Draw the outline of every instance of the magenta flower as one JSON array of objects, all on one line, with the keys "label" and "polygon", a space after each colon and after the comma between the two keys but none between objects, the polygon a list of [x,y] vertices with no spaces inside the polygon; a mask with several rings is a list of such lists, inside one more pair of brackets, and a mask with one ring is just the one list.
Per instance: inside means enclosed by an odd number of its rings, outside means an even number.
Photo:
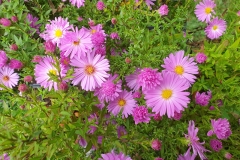
[{"label": "magenta flower", "polygon": [[174,112],[174,116],[173,119],[179,121],[181,119],[182,115],[181,111],[180,113],[176,112]]},{"label": "magenta flower", "polygon": [[69,0],[73,6],[77,6],[77,8],[81,8],[79,7],[84,6],[85,0]]},{"label": "magenta flower", "polygon": [[230,159],[232,159],[232,155],[228,152],[226,153],[225,154],[225,158],[229,160]]},{"label": "magenta flower", "polygon": [[0,160],[10,160],[10,156],[6,153],[4,153],[4,154],[0,156]]},{"label": "magenta flower", "polygon": [[55,20],[51,20],[50,23],[45,26],[45,30],[44,32],[40,34],[40,38],[41,37],[46,41],[50,40],[58,46],[59,46],[60,42],[60,41],[64,36],[65,38],[66,33],[71,29],[71,25],[69,23],[67,18],[65,19],[61,18],[63,17],[57,17],[59,18],[55,18]]},{"label": "magenta flower", "polygon": [[5,52],[5,51],[0,50],[0,68],[6,65],[6,64],[8,60],[8,58]]},{"label": "magenta flower", "polygon": [[110,71],[110,67],[109,62],[105,57],[98,54],[94,55],[95,54],[88,53],[84,58],[83,56],[80,60],[77,56],[72,59],[70,64],[75,67],[73,76],[74,76],[72,83],[73,85],[77,85],[80,84],[82,88],[83,89],[87,91],[92,91],[96,88],[101,86],[103,82],[105,82],[109,76],[110,75],[106,72]]},{"label": "magenta flower", "polygon": [[106,36],[101,32],[94,32],[96,33],[92,34],[91,38],[92,42],[94,45],[95,46],[100,46],[104,44],[106,39]]},{"label": "magenta flower", "polygon": [[200,156],[201,160],[203,160],[207,159],[205,155],[204,156],[204,152],[206,152],[210,150],[206,150],[203,145],[205,143],[203,142],[199,142],[199,139],[197,135],[198,131],[198,128],[195,128],[195,124],[194,121],[191,120],[190,122],[189,120],[188,133],[185,137],[188,141],[189,142],[188,145],[192,147],[193,151],[193,154],[197,155],[198,154]]},{"label": "magenta flower", "polygon": [[129,156],[125,156],[121,151],[119,154],[116,154],[113,150],[110,152],[105,154],[101,154],[101,158],[97,159],[100,160],[132,160]]},{"label": "magenta flower", "polygon": [[122,135],[123,136],[127,134],[126,128],[123,126],[118,126],[117,129],[117,134],[119,139]]},{"label": "magenta flower", "polygon": [[162,66],[165,70],[166,71],[172,72],[176,74],[178,76],[183,79],[185,79],[191,84],[195,82],[196,76],[194,76],[194,74],[198,74],[198,67],[196,63],[194,62],[194,58],[189,58],[189,56],[185,56],[184,58],[184,51],[182,50],[177,52],[176,51],[173,55],[172,52],[168,57],[164,59],[164,63]]},{"label": "magenta flower", "polygon": [[11,59],[9,63],[9,67],[13,69],[21,69],[23,67],[23,63],[20,61],[15,59]]},{"label": "magenta flower", "polygon": [[103,56],[106,55],[106,46],[104,45],[99,45],[101,46],[97,46],[95,47],[93,52],[95,52],[95,54],[99,54]]},{"label": "magenta flower", "polygon": [[133,98],[131,93],[130,93],[125,90],[123,91],[119,94],[119,95],[114,101],[110,101],[109,104],[107,108],[109,112],[111,112],[115,117],[122,109],[122,117],[128,118],[127,117],[129,116],[127,115],[132,115],[133,111],[136,106],[136,102]]},{"label": "magenta flower", "polygon": [[106,6],[105,5],[103,1],[98,1],[96,5],[97,9],[100,10],[104,10]]},{"label": "magenta flower", "polygon": [[10,47],[10,49],[14,51],[18,50],[18,46],[16,44],[12,44]]},{"label": "magenta flower", "polygon": [[203,53],[197,53],[197,56],[196,54],[195,58],[198,63],[203,63],[207,60],[207,56]]},{"label": "magenta flower", "polygon": [[145,92],[145,97],[147,106],[151,107],[153,112],[160,113],[160,116],[167,114],[168,117],[170,118],[174,116],[174,111],[179,112],[185,110],[183,109],[188,107],[187,106],[190,101],[190,100],[187,96],[191,93],[183,91],[189,88],[185,84],[185,80],[181,79],[177,76],[174,74],[170,72],[165,72],[161,75],[163,75],[163,79],[158,86],[150,90]]},{"label": "magenta flower", "polygon": [[196,8],[195,11],[194,11],[198,19],[198,20],[203,22],[206,21],[207,23],[211,21],[210,20],[213,12],[214,13],[215,13],[214,10],[213,10],[216,5],[214,2],[215,1],[209,0],[203,0],[203,2],[200,2],[197,6],[196,4]]},{"label": "magenta flower", "polygon": [[213,129],[209,131],[208,130],[207,136],[213,136],[211,135],[216,134],[217,138],[220,139],[227,139],[232,133],[230,128],[230,124],[227,119],[218,118],[220,119],[216,120],[211,120],[211,124]]},{"label": "magenta flower", "polygon": [[141,86],[143,91],[146,91],[154,88],[158,86],[159,85],[161,80],[162,80],[161,73],[160,73],[157,71],[158,69],[145,68],[141,70],[138,76],[137,80],[138,86]]},{"label": "magenta flower", "polygon": [[152,149],[157,151],[161,149],[161,143],[158,139],[154,139],[151,143],[151,145]]},{"label": "magenta flower", "polygon": [[191,147],[189,147],[189,148],[185,154],[183,155],[179,155],[177,159],[178,160],[195,160],[195,157],[198,155],[194,154],[191,155],[190,151]]},{"label": "magenta flower", "polygon": [[217,19],[219,18],[217,17],[213,19],[206,28],[205,31],[206,34],[208,38],[213,39],[211,40],[219,38],[225,31],[227,27],[226,23],[227,22],[221,19]]},{"label": "magenta flower", "polygon": [[139,91],[135,91],[132,95],[133,95],[133,98],[141,98],[141,93]]},{"label": "magenta flower", "polygon": [[196,104],[203,106],[207,106],[209,102],[212,97],[212,95],[210,91],[201,93],[197,92],[195,96],[195,100]]},{"label": "magenta flower", "polygon": [[240,9],[237,13],[238,16],[240,16]]},{"label": "magenta flower", "polygon": [[117,32],[112,32],[110,35],[111,40],[112,39],[116,39],[120,40],[120,38]]},{"label": "magenta flower", "polygon": [[32,76],[30,75],[28,75],[24,77],[24,81],[27,82],[31,82],[32,80]]},{"label": "magenta flower", "polygon": [[212,139],[211,141],[210,139],[210,145],[213,150],[217,152],[219,152],[222,148],[222,142],[221,141],[216,139]]},{"label": "magenta flower", "polygon": [[41,60],[42,62],[42,57],[39,55],[35,55],[33,58],[32,62],[39,63]]},{"label": "magenta flower", "polygon": [[45,51],[48,53],[51,52],[49,53],[54,53],[56,48],[56,45],[49,40],[50,41],[44,42]]},{"label": "magenta flower", "polygon": [[58,90],[58,86],[57,82],[53,81],[50,76],[50,75],[58,77],[64,78],[66,74],[66,70],[62,67],[60,67],[61,70],[59,75],[57,68],[54,67],[55,62],[52,57],[48,56],[44,57],[43,57],[41,62],[40,62],[36,65],[34,70],[35,72],[36,82],[42,86],[44,88],[48,88],[49,90],[49,91],[53,88],[55,89],[53,90]]},{"label": "magenta flower", "polygon": [[162,118],[159,113],[158,114],[154,114],[154,119],[155,121],[159,121],[163,119]]},{"label": "magenta flower", "polygon": [[61,43],[59,47],[62,52],[64,52],[64,54],[67,58],[70,54],[70,59],[71,59],[76,55],[79,59],[83,56],[86,56],[86,53],[90,50],[91,50],[93,46],[92,43],[91,39],[91,35],[87,29],[85,28],[81,28],[79,31],[77,27],[76,28],[73,32],[67,32],[64,38],[61,39],[60,43]]},{"label": "magenta flower", "polygon": [[145,0],[146,5],[151,9],[152,9],[151,6],[152,5],[156,5],[153,3],[157,0]]},{"label": "magenta flower", "polygon": [[164,5],[161,5],[158,11],[161,16],[168,15],[169,9],[168,11],[168,7],[165,3]]},{"label": "magenta flower", "polygon": [[5,18],[1,18],[0,20],[0,24],[1,24],[5,27],[7,27],[11,26],[11,21],[9,19]]},{"label": "magenta flower", "polygon": [[[19,79],[19,75],[16,73],[14,73],[14,70],[6,66],[1,68],[0,69],[0,84],[4,84],[3,85],[9,88],[11,88],[15,87],[18,83]],[[1,91],[1,87],[0,89]]]},{"label": "magenta flower", "polygon": [[98,97],[100,101],[104,101],[105,100],[107,102],[112,101],[118,97],[120,92],[122,92],[121,87],[121,80],[118,80],[115,84],[114,82],[118,76],[117,74],[114,75],[109,77],[108,80],[102,83],[101,87],[97,88],[95,91],[94,95]]},{"label": "magenta flower", "polygon": [[86,148],[87,144],[88,144],[86,140],[82,137],[80,135],[79,139],[78,143],[80,143],[78,144],[84,148]]},{"label": "magenta flower", "polygon": [[134,73],[129,75],[125,77],[127,84],[127,86],[135,91],[139,89],[140,87],[137,81],[138,81],[138,76],[141,70],[141,69],[138,68]]},{"label": "magenta flower", "polygon": [[132,113],[135,123],[135,124],[142,123],[149,123],[151,115],[151,114],[148,113],[148,109],[146,107],[142,106],[137,106],[139,107],[135,107],[133,111],[133,115]]},{"label": "magenta flower", "polygon": [[17,22],[18,21],[18,17],[16,16],[12,16],[11,19],[13,22]]},{"label": "magenta flower", "polygon": [[30,27],[35,30],[37,31],[35,32],[39,34],[39,32],[40,34],[39,29],[41,25],[40,24],[36,24],[38,20],[38,18],[33,16],[32,14],[27,14],[27,17],[26,17],[29,23],[30,23]]},{"label": "magenta flower", "polygon": [[23,92],[27,91],[28,88],[26,84],[21,84],[18,86],[18,90],[21,92]]}]

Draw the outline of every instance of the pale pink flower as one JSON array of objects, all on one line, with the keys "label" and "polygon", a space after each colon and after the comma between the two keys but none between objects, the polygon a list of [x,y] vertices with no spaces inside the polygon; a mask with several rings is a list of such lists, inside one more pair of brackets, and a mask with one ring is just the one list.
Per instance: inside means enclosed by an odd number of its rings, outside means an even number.
[{"label": "pale pink flower", "polygon": [[196,8],[195,11],[194,11],[198,19],[198,20],[203,22],[206,21],[207,23],[211,21],[210,20],[213,12],[214,13],[215,13],[214,10],[213,10],[216,5],[213,0],[204,0],[201,2],[197,5],[196,4]]},{"label": "pale pink flower", "polygon": [[[7,87],[10,88],[11,88],[15,87],[18,83],[19,79],[19,76],[16,72],[15,74],[13,69],[6,66],[1,68],[0,69],[0,84],[2,84]],[[0,89],[1,91],[1,87]]]}]

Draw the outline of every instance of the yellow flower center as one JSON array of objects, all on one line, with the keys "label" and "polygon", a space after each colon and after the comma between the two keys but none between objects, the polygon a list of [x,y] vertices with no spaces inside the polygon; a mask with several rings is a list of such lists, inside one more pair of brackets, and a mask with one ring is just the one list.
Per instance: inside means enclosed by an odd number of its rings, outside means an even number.
[{"label": "yellow flower center", "polygon": [[4,76],[3,79],[5,81],[9,81],[10,77],[9,79],[9,76]]},{"label": "yellow flower center", "polygon": [[72,43],[76,46],[78,46],[80,44],[80,40],[76,41],[75,41]]},{"label": "yellow flower center", "polygon": [[124,99],[120,99],[118,102],[118,105],[121,107],[125,106],[126,102]]},{"label": "yellow flower center", "polygon": [[215,24],[213,27],[213,30],[217,30],[218,28],[217,24],[216,26]]},{"label": "yellow flower center", "polygon": [[63,34],[61,30],[60,29],[56,29],[58,30],[55,30],[55,36],[58,38],[60,38],[62,35]]},{"label": "yellow flower center", "polygon": [[55,69],[51,69],[50,71],[49,69],[49,73],[55,75],[57,75],[57,71]]},{"label": "yellow flower center", "polygon": [[172,94],[172,90],[168,89],[164,89],[166,90],[163,90],[161,95],[162,97],[163,98],[167,100],[170,98],[171,98]]},{"label": "yellow flower center", "polygon": [[95,68],[91,65],[87,65],[85,68],[85,73],[89,75],[93,74],[95,72]]},{"label": "yellow flower center", "polygon": [[174,71],[175,71],[176,74],[181,75],[184,73],[184,68],[183,67],[178,65],[179,66],[176,66]]},{"label": "yellow flower center", "polygon": [[207,14],[210,14],[212,10],[210,7],[207,7],[205,10],[206,15]]},{"label": "yellow flower center", "polygon": [[91,34],[97,33],[95,32],[97,31],[93,29],[92,31],[91,29]]}]

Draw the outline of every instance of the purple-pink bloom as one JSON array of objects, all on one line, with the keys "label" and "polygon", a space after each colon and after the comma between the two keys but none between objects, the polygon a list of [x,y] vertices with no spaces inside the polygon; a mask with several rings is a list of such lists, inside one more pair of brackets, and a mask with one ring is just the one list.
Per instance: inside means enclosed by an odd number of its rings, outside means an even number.
[{"label": "purple-pink bloom", "polygon": [[121,151],[119,154],[116,154],[113,150],[110,152],[105,154],[101,154],[101,158],[97,159],[100,160],[132,160],[129,156],[125,156]]},{"label": "purple-pink bloom", "polygon": [[127,117],[129,116],[127,115],[132,115],[133,111],[136,106],[136,102],[133,98],[131,93],[126,91],[125,89],[124,91],[122,91],[119,95],[114,101],[110,101],[108,107],[107,106],[108,111],[112,113],[115,117],[121,110],[122,112],[122,117],[128,118]]},{"label": "purple-pink bloom", "polygon": [[151,143],[151,145],[152,149],[157,151],[161,149],[161,143],[158,139],[154,139]]},{"label": "purple-pink bloom", "polygon": [[0,20],[0,24],[1,24],[5,27],[7,27],[11,26],[11,21],[9,19],[5,18],[1,18]]},{"label": "purple-pink bloom", "polygon": [[155,121],[159,121],[163,119],[162,118],[159,113],[155,114],[154,115],[154,119]]},{"label": "purple-pink bloom", "polygon": [[232,155],[228,152],[226,153],[225,154],[225,158],[229,160],[230,159],[232,159]]},{"label": "purple-pink bloom", "polygon": [[122,135],[123,136],[127,134],[126,128],[123,126],[118,126],[117,129],[117,134],[119,139]]},{"label": "purple-pink bloom", "polygon": [[212,130],[208,131],[207,136],[213,136],[211,135],[216,134],[217,138],[220,139],[227,139],[232,133],[230,128],[230,124],[228,120],[224,118],[225,119],[220,118],[217,120],[213,119],[212,121],[211,119]]},{"label": "purple-pink bloom", "polygon": [[33,58],[32,62],[39,63],[42,59],[43,58],[39,55],[35,55]]},{"label": "purple-pink bloom", "polygon": [[101,0],[97,2],[96,6],[98,10],[104,10],[105,9],[105,5],[103,1],[101,1]]},{"label": "purple-pink bloom", "polygon": [[188,141],[188,145],[192,147],[193,151],[193,154],[197,155],[198,154],[200,156],[201,160],[204,160],[208,158],[204,155],[204,152],[210,151],[206,149],[205,149],[203,145],[205,143],[203,142],[199,142],[199,139],[197,135],[198,131],[198,129],[195,125],[194,121],[191,120],[190,122],[189,120],[188,133],[185,137]]},{"label": "purple-pink bloom", "polygon": [[13,22],[17,22],[18,21],[18,17],[16,16],[12,16],[11,19]]},{"label": "purple-pink bloom", "polygon": [[88,143],[87,142],[84,138],[80,136],[79,141],[78,140],[79,145],[83,147],[84,149],[86,147]]},{"label": "purple-pink bloom", "polygon": [[158,86],[160,83],[162,79],[161,73],[157,71],[159,70],[157,69],[145,68],[141,70],[140,69],[140,74],[139,72],[137,80],[138,86],[141,86],[143,91],[146,91],[154,88]]},{"label": "purple-pink bloom", "polygon": [[77,56],[72,59],[70,64],[75,67],[73,76],[74,76],[72,83],[73,85],[77,85],[80,84],[82,88],[83,89],[87,91],[92,91],[96,88],[101,86],[103,82],[105,82],[109,76],[110,75],[106,72],[110,71],[110,67],[109,62],[105,57],[98,54],[94,55],[95,54],[88,53],[85,57],[83,56],[80,60]]},{"label": "purple-pink bloom", "polygon": [[1,50],[0,51],[0,68],[6,65],[6,64],[8,60],[8,58],[5,51]]},{"label": "purple-pink bloom", "polygon": [[170,57],[168,57],[164,59],[164,64],[161,66],[163,67],[165,71],[172,72],[174,73],[181,78],[187,80],[188,83],[192,84],[195,82],[196,76],[193,74],[198,74],[198,67],[196,63],[194,62],[194,58],[189,58],[189,56],[184,56],[184,51],[182,50],[180,51],[178,51],[173,54],[172,52],[169,56]]},{"label": "purple-pink bloom", "polygon": [[142,123],[149,123],[151,115],[151,114],[148,113],[148,109],[146,107],[142,106],[137,106],[139,107],[135,107],[133,111],[133,114],[132,115],[135,122],[135,124]]},{"label": "purple-pink bloom", "polygon": [[105,100],[107,102],[112,101],[118,97],[120,92],[122,92],[121,87],[121,80],[119,80],[115,83],[113,82],[117,79],[118,75],[116,74],[114,75],[109,77],[108,80],[102,83],[101,87],[95,89],[95,91],[94,95],[98,97],[100,101],[104,101]]},{"label": "purple-pink bloom", "polygon": [[179,121],[181,119],[182,115],[181,111],[180,113],[176,112],[174,112],[174,116],[173,119]]},{"label": "purple-pink bloom", "polygon": [[221,19],[217,19],[219,18],[217,17],[213,19],[206,28],[205,31],[206,34],[208,38],[213,39],[211,40],[219,38],[225,31],[227,27],[226,21]]},{"label": "purple-pink bloom", "polygon": [[85,0],[69,0],[73,6],[77,6],[77,8],[81,8],[79,7],[84,6]]},{"label": "purple-pink bloom", "polygon": [[104,55],[106,55],[106,46],[105,45],[101,45],[99,46],[95,46],[94,50],[95,54],[99,54],[103,56]]},{"label": "purple-pink bloom", "polygon": [[213,10],[216,5],[213,0],[204,0],[201,2],[197,5],[196,4],[196,8],[195,11],[194,11],[198,19],[198,20],[203,22],[206,21],[207,23],[211,21],[210,20],[213,12],[214,13],[215,13],[214,10]]},{"label": "purple-pink bloom", "polygon": [[240,9],[237,13],[238,16],[240,16]]},{"label": "purple-pink bloom", "polygon": [[[153,3],[157,0],[145,0],[146,5],[151,9],[152,9],[151,6],[152,5],[156,5]],[[139,0],[135,0],[137,1]]]},{"label": "purple-pink bloom", "polygon": [[23,63],[20,61],[15,59],[11,59],[8,65],[9,65],[10,68],[15,69],[21,69],[23,67]]},{"label": "purple-pink bloom", "polygon": [[197,56],[196,54],[195,58],[198,63],[203,63],[207,60],[207,56],[203,53],[197,53]]},{"label": "purple-pink bloom", "polygon": [[210,91],[201,93],[197,92],[195,96],[195,100],[196,104],[203,106],[207,106],[212,96]]},{"label": "purple-pink bloom", "polygon": [[31,82],[32,80],[32,76],[30,75],[28,75],[24,77],[24,81],[27,82]]},{"label": "purple-pink bloom", "polygon": [[46,53],[50,53],[48,52],[53,53],[54,53],[56,48],[56,45],[49,40],[49,41],[44,42],[44,45]]},{"label": "purple-pink bloom", "polygon": [[104,44],[106,39],[105,35],[101,32],[94,32],[96,33],[92,34],[91,38],[92,42],[94,45],[95,46],[100,46]]},{"label": "purple-pink bloom", "polygon": [[16,44],[12,44],[10,47],[10,49],[14,51],[18,50],[18,46]]},{"label": "purple-pink bloom", "polygon": [[111,40],[112,39],[116,39],[120,40],[120,38],[117,32],[112,32],[110,35]]},{"label": "purple-pink bloom", "polygon": [[37,31],[35,32],[39,34],[39,32],[40,34],[39,29],[41,25],[40,24],[36,24],[38,20],[38,18],[33,16],[32,14],[27,14],[27,17],[26,17],[29,23],[30,23],[30,27],[34,29],[35,30]]},{"label": "purple-pink bloom", "polygon": [[168,15],[169,9],[168,11],[168,7],[165,3],[164,5],[161,5],[158,11],[161,16]]},{"label": "purple-pink bloom", "polygon": [[60,40],[60,44],[59,47],[60,51],[64,52],[64,54],[67,58],[69,55],[71,60],[76,55],[79,59],[83,56],[86,56],[87,52],[92,49],[93,45],[91,39],[91,35],[87,29],[85,28],[81,28],[79,31],[77,27],[76,26],[75,31],[73,28],[73,32],[67,32],[64,37]]},{"label": "purple-pink bloom", "polygon": [[139,91],[135,91],[132,95],[133,95],[133,98],[141,98],[141,93]]},{"label": "purple-pink bloom", "polygon": [[[2,84],[7,87],[10,88],[11,88],[15,87],[18,83],[19,79],[19,76],[16,72],[15,74],[13,69],[6,66],[1,68],[0,69],[0,84]],[[1,87],[0,89],[1,91]]]},{"label": "purple-pink bloom", "polygon": [[6,153],[4,153],[4,154],[0,156],[0,160],[10,160],[10,156]]},{"label": "purple-pink bloom", "polygon": [[198,155],[194,154],[191,155],[190,151],[191,147],[189,147],[189,148],[185,154],[183,155],[179,155],[177,159],[178,160],[195,160],[195,157]]},{"label": "purple-pink bloom", "polygon": [[21,84],[18,86],[18,90],[21,92],[25,92],[28,88],[26,84]]},{"label": "purple-pink bloom", "polygon": [[141,70],[140,68],[137,68],[135,72],[134,73],[129,75],[125,77],[127,84],[127,86],[135,91],[139,89],[140,87],[137,81],[138,81],[138,76]]},{"label": "purple-pink bloom", "polygon": [[188,87],[189,86],[185,85],[185,80],[180,78],[174,74],[170,72],[163,72],[162,77],[163,75],[163,78],[160,83],[159,85],[152,89],[145,92],[146,105],[152,108],[152,112],[160,113],[160,116],[167,114],[168,117],[170,118],[174,116],[174,111],[179,112],[185,110],[183,109],[188,107],[187,106],[190,101],[191,100],[187,97],[190,93],[184,91],[188,89]]},{"label": "purple-pink bloom", "polygon": [[215,139],[211,139],[210,142],[210,146],[214,151],[219,152],[222,148],[222,142],[219,140]]}]

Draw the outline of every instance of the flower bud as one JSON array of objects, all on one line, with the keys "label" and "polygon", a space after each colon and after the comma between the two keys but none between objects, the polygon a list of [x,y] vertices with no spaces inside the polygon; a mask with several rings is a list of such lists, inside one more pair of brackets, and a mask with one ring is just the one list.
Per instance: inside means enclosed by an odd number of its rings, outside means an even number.
[{"label": "flower bud", "polygon": [[18,90],[21,92],[25,92],[28,88],[26,84],[21,84],[18,86]]},{"label": "flower bud", "polygon": [[42,59],[43,58],[39,55],[35,55],[33,58],[32,62],[39,63]]},{"label": "flower bud", "polygon": [[13,60],[10,60],[9,65],[10,68],[15,69],[21,69],[23,67],[23,63],[20,61],[15,59],[11,59]]},{"label": "flower bud", "polygon": [[112,18],[111,21],[114,26],[117,22],[116,18]]},{"label": "flower bud", "polygon": [[49,40],[50,41],[45,42],[44,45],[46,52],[46,53],[50,53],[48,52],[53,53],[54,53],[56,48],[56,45]]},{"label": "flower bud", "polygon": [[229,160],[230,159],[232,159],[232,155],[228,152],[225,154],[225,158]]},{"label": "flower bud", "polygon": [[160,150],[161,148],[161,142],[157,139],[156,139],[152,141],[151,146],[153,150]]},{"label": "flower bud", "polygon": [[126,57],[125,61],[127,64],[131,63],[131,59],[128,57]]},{"label": "flower bud", "polygon": [[100,1],[98,1],[96,5],[97,9],[100,10],[104,10],[105,9],[105,5],[104,2]]},{"label": "flower bud", "polygon": [[11,21],[5,18],[1,18],[0,21],[0,25],[1,23],[4,27],[8,27],[11,26]]},{"label": "flower bud", "polygon": [[31,82],[32,80],[32,76],[28,75],[24,77],[24,81],[27,82]]},{"label": "flower bud", "polygon": [[17,16],[12,16],[11,19],[13,22],[17,22],[18,20]]},{"label": "flower bud", "polygon": [[10,49],[14,51],[18,50],[18,46],[16,44],[12,44],[10,47]]},{"label": "flower bud", "polygon": [[93,20],[89,19],[88,24],[91,28],[93,25],[94,27],[95,23]]},{"label": "flower bud", "polygon": [[68,88],[68,86],[66,82],[61,82],[60,84],[59,82],[58,88],[59,86],[59,90],[66,91]]}]

